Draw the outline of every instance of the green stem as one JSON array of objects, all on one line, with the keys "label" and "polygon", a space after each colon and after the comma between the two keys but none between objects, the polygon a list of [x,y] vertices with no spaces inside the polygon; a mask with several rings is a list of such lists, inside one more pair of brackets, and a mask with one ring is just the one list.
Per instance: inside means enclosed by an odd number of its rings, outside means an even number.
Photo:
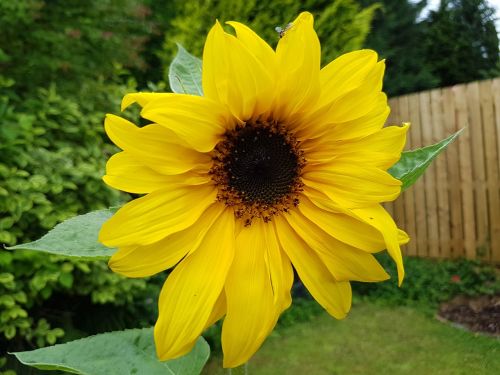
[{"label": "green stem", "polygon": [[247,375],[249,374],[248,369],[248,362],[243,365],[235,368],[230,369],[232,368],[227,369],[227,374],[230,375]]}]

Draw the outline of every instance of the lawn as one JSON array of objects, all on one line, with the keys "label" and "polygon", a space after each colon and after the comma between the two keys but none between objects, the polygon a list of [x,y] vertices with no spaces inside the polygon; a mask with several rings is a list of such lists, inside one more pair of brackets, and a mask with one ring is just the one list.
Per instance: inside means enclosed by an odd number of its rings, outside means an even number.
[{"label": "lawn", "polygon": [[[275,331],[249,363],[249,375],[261,374],[266,375],[313,375],[358,374],[362,375],[393,374],[437,374],[442,375],[475,374],[500,374],[500,340],[494,338],[473,334],[440,322],[420,311],[407,307],[383,307],[364,302],[353,305],[352,312],[344,321],[338,321],[323,313],[307,322],[281,328]],[[209,375],[226,374],[220,367],[221,360],[219,356],[214,356],[210,361],[202,374]]]}]

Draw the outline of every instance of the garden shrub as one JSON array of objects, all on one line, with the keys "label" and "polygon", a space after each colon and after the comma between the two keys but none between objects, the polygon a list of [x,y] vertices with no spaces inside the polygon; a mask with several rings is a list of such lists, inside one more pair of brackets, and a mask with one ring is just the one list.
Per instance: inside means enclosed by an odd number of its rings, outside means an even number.
[{"label": "garden shrub", "polygon": [[145,63],[141,56],[141,52],[153,26],[150,20],[150,10],[139,0],[77,0],[65,1],[43,0],[17,0],[15,1],[0,1],[0,34],[2,38],[0,46],[0,73],[16,81],[16,90],[30,94],[52,82],[57,84],[60,91],[67,95],[75,96],[79,94],[84,83],[97,89],[103,88],[99,79],[109,80],[116,76],[117,64],[129,69],[145,69]]},{"label": "garden shrub", "polygon": [[[102,124],[104,112],[92,110],[93,104],[80,104],[72,99],[62,97],[52,85],[49,89],[39,88],[36,95],[23,101],[18,101],[6,95],[0,95],[0,150],[2,157],[0,161],[0,242],[11,245],[37,238],[63,219],[92,210],[116,205],[125,200],[126,196],[106,187],[101,181],[107,156],[114,153],[114,148],[106,142]],[[126,279],[109,271],[105,261],[83,261],[27,251],[0,251],[0,347],[6,351],[23,350],[49,345],[59,341],[105,330],[153,324],[155,304],[146,300],[158,293],[159,285],[145,280]],[[109,92],[115,99],[105,98],[110,107],[118,108],[118,100],[129,87],[115,86]],[[91,316],[87,321],[81,316]]]},{"label": "garden shrub", "polygon": [[201,56],[205,37],[217,18],[222,23],[233,20],[247,24],[270,44],[275,47],[279,36],[274,27],[280,26],[284,28],[288,22],[292,21],[303,10],[311,11],[315,16],[315,28],[321,41],[323,63],[328,63],[340,54],[361,48],[370,29],[371,21],[378,4],[362,9],[355,0],[344,0],[328,1],[308,0],[300,2],[289,0],[276,0],[265,2],[257,0],[206,0],[198,2],[178,0],[174,0],[174,5],[169,6],[174,9],[174,17],[169,20],[170,26],[164,40],[163,49],[159,54],[165,70],[164,77],[168,75],[167,67],[177,51],[176,42],[183,44],[194,55]]},{"label": "garden shrub", "polygon": [[498,276],[498,271],[494,267],[475,260],[458,259],[452,260],[437,260],[408,257],[404,258],[405,270],[405,278],[401,287],[397,286],[396,270],[389,257],[385,254],[381,254],[378,258],[382,265],[392,275],[391,279],[380,283],[353,283],[353,294],[359,296],[364,296],[373,301],[390,304],[419,306],[434,312],[439,303],[446,301],[460,294],[471,296],[483,294],[494,294],[500,292],[500,280]]},{"label": "garden shrub", "polygon": [[[108,142],[103,130],[104,113],[118,111],[121,98],[126,92],[137,91],[135,80],[130,77],[124,67],[140,69],[141,60],[139,54],[147,24],[141,3],[133,0],[101,1],[72,1],[70,6],[65,2],[22,0],[13,2],[0,2],[0,32],[2,39],[0,46],[0,244],[11,245],[36,239],[64,219],[93,210],[119,204],[127,199],[127,195],[119,193],[105,186],[101,179],[106,161],[116,150]],[[109,271],[105,261],[83,261],[30,252],[0,250],[0,352],[27,350],[111,329],[153,324],[156,306],[149,297],[158,293],[159,283],[127,279]],[[0,359],[0,373],[4,372],[5,357]],[[10,357],[7,367],[17,365]]]}]

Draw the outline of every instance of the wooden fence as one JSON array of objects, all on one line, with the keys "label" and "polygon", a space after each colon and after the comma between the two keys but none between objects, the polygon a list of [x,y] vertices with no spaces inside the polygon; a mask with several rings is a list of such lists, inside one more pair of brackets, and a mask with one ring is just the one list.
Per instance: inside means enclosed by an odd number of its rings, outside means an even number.
[{"label": "wooden fence", "polygon": [[411,94],[390,99],[391,113],[389,124],[411,122],[406,150],[432,144],[465,127],[465,130],[434,163],[427,171],[424,177],[402,194],[400,198],[386,206],[394,216],[398,225],[409,233],[412,241],[402,250],[408,255],[437,258],[451,258],[464,257],[498,263],[500,259],[500,78],[487,80]]}]

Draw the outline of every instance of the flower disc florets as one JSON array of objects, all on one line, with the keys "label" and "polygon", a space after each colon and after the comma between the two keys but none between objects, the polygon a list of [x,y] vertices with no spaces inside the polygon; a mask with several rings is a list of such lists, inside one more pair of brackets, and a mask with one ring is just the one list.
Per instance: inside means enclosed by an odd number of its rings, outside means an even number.
[{"label": "flower disc florets", "polygon": [[305,165],[305,159],[297,141],[284,126],[274,121],[269,122],[257,120],[246,123],[226,132],[223,139],[216,146],[213,157],[214,163],[210,173],[219,190],[217,199],[228,206],[234,207],[235,216],[244,220],[246,226],[250,225],[254,218],[263,218],[264,222],[269,222],[272,216],[282,212],[286,212],[293,206],[297,206],[299,202],[299,194],[302,190],[303,185],[300,179],[301,168]]}]

